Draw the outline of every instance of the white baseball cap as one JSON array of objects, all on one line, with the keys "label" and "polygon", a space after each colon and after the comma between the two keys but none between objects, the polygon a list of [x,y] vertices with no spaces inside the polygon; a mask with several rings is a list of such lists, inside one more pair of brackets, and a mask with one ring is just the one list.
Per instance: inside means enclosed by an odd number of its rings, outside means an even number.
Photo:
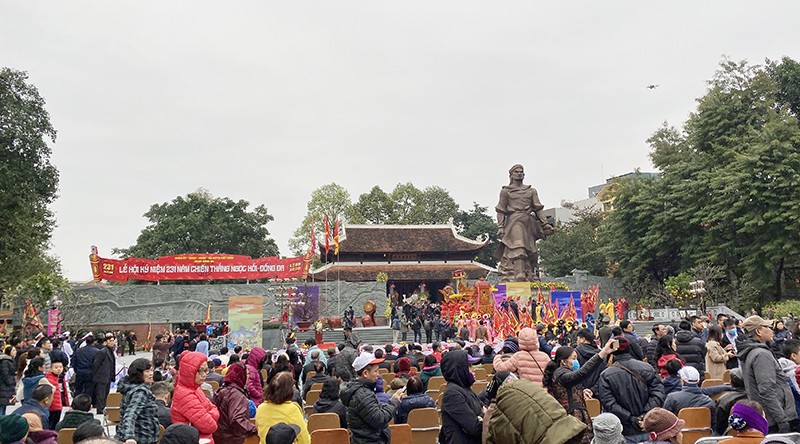
[{"label": "white baseball cap", "polygon": [[679,370],[678,373],[683,381],[687,383],[695,384],[700,382],[700,376],[699,371],[695,368],[691,366],[685,366]]},{"label": "white baseball cap", "polygon": [[385,360],[382,358],[376,359],[373,354],[367,352],[363,352],[353,361],[353,367],[356,372],[359,372],[367,366],[370,365],[379,364]]}]

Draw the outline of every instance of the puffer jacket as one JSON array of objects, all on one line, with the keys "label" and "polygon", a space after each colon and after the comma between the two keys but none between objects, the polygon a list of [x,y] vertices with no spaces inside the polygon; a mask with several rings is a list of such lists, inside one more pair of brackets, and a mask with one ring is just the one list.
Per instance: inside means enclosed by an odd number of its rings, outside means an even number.
[{"label": "puffer jacket", "polygon": [[409,395],[404,398],[396,410],[394,416],[395,420],[395,424],[402,424],[406,423],[409,414],[411,410],[421,408],[435,408],[436,405],[434,400],[425,392],[422,392]]},{"label": "puffer jacket", "polygon": [[419,375],[420,378],[423,383],[424,388],[427,392],[428,388],[428,382],[431,377],[436,376],[442,376],[441,369],[439,365],[428,367],[424,367],[422,371]]},{"label": "puffer jacket", "polygon": [[320,398],[313,406],[313,413],[336,413],[339,417],[340,423],[340,427],[346,429],[348,428],[346,417],[346,408],[343,404],[340,399],[334,399],[336,400]]},{"label": "puffer jacket", "polygon": [[45,378],[45,374],[41,373],[33,376],[27,376],[22,378],[21,382],[23,385],[23,400],[17,400],[20,401],[27,400],[31,398],[33,390],[37,387],[41,379]]},{"label": "puffer jacket", "polygon": [[702,380],[705,370],[705,361],[706,349],[704,341],[693,332],[683,330],[677,332],[675,336],[677,344],[676,352],[684,360],[685,364],[696,368],[699,372]]},{"label": "puffer jacket", "polygon": [[598,397],[605,412],[616,414],[623,426],[623,435],[627,436],[641,433],[635,424],[636,418],[644,414],[653,408],[661,406],[665,399],[664,388],[655,371],[650,365],[634,359],[627,353],[614,355],[614,363],[602,372],[598,383],[599,389]]},{"label": "puffer jacket", "polygon": [[674,392],[667,396],[663,406],[664,409],[668,410],[677,415],[681,409],[693,407],[705,407],[709,408],[713,422],[716,407],[714,401],[699,388],[696,384],[686,384],[681,390]]},{"label": "puffer jacket", "polygon": [[334,372],[335,376],[339,377],[345,381],[348,381],[356,379],[356,375],[352,365],[358,354],[358,345],[360,341],[358,337],[355,333],[351,333],[350,337],[345,341],[345,348],[337,356],[334,366]]},{"label": "puffer jacket", "polygon": [[16,378],[15,380],[16,366],[14,360],[11,356],[4,354],[0,354],[0,406],[8,406],[11,398],[15,396]]},{"label": "puffer jacket", "polygon": [[51,372],[47,372],[46,377],[49,382],[54,388],[54,397],[49,409],[51,412],[56,411],[61,411],[65,405],[70,406],[69,393],[67,385],[67,380],[65,379],[59,382],[59,376],[57,376]]},{"label": "puffer jacket", "polygon": [[249,405],[244,388],[234,383],[227,383],[216,393],[214,401],[220,414],[217,430],[213,433],[214,439],[217,443],[234,444],[242,444],[246,437],[257,434],[257,427],[250,421],[249,410]]},{"label": "puffer jacket", "polygon": [[534,329],[525,327],[521,330],[518,336],[520,351],[515,353],[510,359],[504,361],[501,356],[496,356],[493,365],[495,371],[507,371],[516,372],[521,379],[525,379],[536,383],[541,386],[543,383],[544,370],[549,362],[551,361],[548,355],[538,350],[539,346],[538,335]]},{"label": "puffer jacket", "polygon": [[195,381],[195,376],[200,366],[208,364],[206,356],[197,352],[184,352],[180,361],[180,366],[174,391],[171,411],[173,424],[185,424],[190,425],[198,430],[201,438],[209,439],[214,442],[212,434],[217,430],[219,417],[218,409],[208,399],[200,387]]},{"label": "puffer jacket", "polygon": [[442,397],[442,427],[439,438],[443,444],[481,443],[482,431],[482,423],[480,419],[483,405],[476,394],[470,388],[474,382],[469,373],[469,366],[466,351],[457,350],[445,353],[442,358],[441,369],[447,384]]},{"label": "puffer jacket", "polygon": [[247,387],[248,396],[257,406],[263,402],[263,382],[260,372],[260,368],[266,356],[266,351],[260,347],[254,347],[248,356],[246,364],[249,376]]},{"label": "puffer jacket", "polygon": [[573,416],[569,415],[562,406],[539,385],[525,380],[515,380],[503,384],[498,391],[493,411],[489,420],[488,432],[486,438],[486,443],[493,444],[517,443],[526,444],[562,444],[584,433],[587,426]]},{"label": "puffer jacket", "polygon": [[787,423],[797,418],[797,413],[794,407],[794,401],[792,393],[784,374],[777,361],[765,343],[749,340],[738,344],[739,353],[738,355],[748,399],[756,401],[762,404],[769,424],[771,426]]},{"label": "puffer jacket", "polygon": [[158,420],[156,399],[146,384],[132,384],[125,378],[118,384],[118,391],[124,395],[120,406],[120,423],[116,428],[116,440],[123,442],[129,439],[135,440],[139,444],[156,444],[159,440],[160,424]]},{"label": "puffer jacket", "polygon": [[396,398],[392,398],[388,403],[381,405],[375,393],[375,384],[363,379],[358,379],[347,384],[341,394],[341,400],[347,409],[346,418],[349,429],[352,433],[350,443],[355,444],[388,443],[390,439],[388,424],[393,417],[399,402]]}]

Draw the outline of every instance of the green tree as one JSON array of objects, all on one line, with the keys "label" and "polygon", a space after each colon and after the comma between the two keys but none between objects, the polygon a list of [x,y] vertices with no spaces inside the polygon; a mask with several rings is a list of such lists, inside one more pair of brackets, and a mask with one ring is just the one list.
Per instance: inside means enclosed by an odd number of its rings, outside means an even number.
[{"label": "green tree", "polygon": [[390,223],[403,225],[412,224],[424,224],[426,216],[424,200],[424,193],[410,182],[403,184],[399,184],[395,187],[390,196],[392,203],[392,211]]},{"label": "green tree", "polygon": [[474,260],[490,266],[495,267],[498,262],[494,255],[496,249],[499,243],[497,235],[498,227],[495,219],[487,213],[488,208],[480,205],[477,203],[473,203],[473,208],[469,211],[461,211],[454,216],[454,223],[458,233],[463,236],[471,239],[480,240],[488,240],[487,244]]},{"label": "green tree", "polygon": [[367,193],[360,195],[358,200],[352,207],[352,217],[350,221],[354,223],[385,224],[410,225],[419,224],[446,224],[459,213],[459,207],[447,190],[438,186],[432,186],[421,190],[409,182],[404,184],[398,184],[391,193],[384,192],[379,186],[375,186]]},{"label": "green tree", "polygon": [[28,82],[27,73],[3,67],[0,71],[0,171],[0,304],[5,293],[18,285],[26,278],[40,272],[55,272],[58,268],[58,262],[45,254],[55,224],[53,214],[47,207],[57,198],[58,170],[50,163],[51,149],[47,142],[55,143],[56,131],[50,123],[50,117],[45,108],[45,102],[34,85]]},{"label": "green tree", "polygon": [[351,220],[353,213],[353,205],[348,191],[343,187],[335,183],[330,183],[314,190],[307,205],[307,212],[298,228],[294,231],[293,236],[289,241],[289,249],[296,255],[304,254],[310,246],[310,240],[311,224],[313,219],[316,238],[321,239],[324,245],[324,226],[325,216],[329,216],[331,237],[333,233],[335,218]]},{"label": "green tree", "polygon": [[384,224],[389,223],[392,213],[392,201],[389,195],[376,185],[367,193],[361,194],[352,209],[352,223],[361,224]]},{"label": "green tree", "polygon": [[554,234],[538,243],[542,269],[549,276],[564,276],[569,274],[575,269],[588,270],[590,274],[598,276],[605,276],[607,267],[605,255],[601,246],[598,233],[604,215],[599,210],[587,209],[576,210],[574,219],[564,224],[560,224]]},{"label": "green tree", "polygon": [[443,188],[436,186],[433,186],[423,189],[422,203],[424,214],[423,223],[430,224],[445,224],[450,222],[459,212],[459,207],[448,191]]},{"label": "green tree", "polygon": [[235,201],[229,198],[214,198],[208,191],[200,189],[185,196],[180,196],[169,202],[152,205],[144,215],[151,222],[140,234],[135,245],[122,249],[115,248],[113,253],[119,253],[126,257],[154,258],[160,256],[194,252],[199,253],[223,253],[245,255],[253,257],[275,256],[279,253],[276,243],[270,238],[266,225],[274,219],[262,204],[249,211],[249,202],[243,200]]},{"label": "green tree", "polygon": [[[11,299],[15,306],[24,309],[28,300],[40,321],[45,322],[47,309],[56,307],[61,309],[61,325],[73,327],[85,327],[94,314],[88,305],[96,300],[92,297],[87,295],[74,293],[68,280],[56,273],[49,272],[47,273],[37,273],[26,278],[18,285],[9,292]],[[33,330],[33,317],[26,316],[23,328],[27,330]]]}]

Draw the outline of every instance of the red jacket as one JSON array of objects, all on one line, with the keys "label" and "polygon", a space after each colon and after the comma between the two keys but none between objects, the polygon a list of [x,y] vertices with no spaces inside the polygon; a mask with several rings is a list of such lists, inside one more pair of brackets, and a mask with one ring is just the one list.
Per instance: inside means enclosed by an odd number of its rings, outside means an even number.
[{"label": "red jacket", "polygon": [[[68,391],[66,380],[62,381],[60,385],[58,379],[60,378],[51,372],[47,372],[45,376],[50,383],[54,388],[54,396],[53,401],[49,407],[49,411],[62,411],[65,404],[68,406],[70,405],[69,396],[69,389]],[[62,403],[62,393],[64,396],[64,400]]]},{"label": "red jacket", "polygon": [[657,362],[657,366],[659,370],[662,379],[663,379],[670,375],[666,369],[667,362],[673,359],[678,359],[681,363],[685,365],[684,360],[679,359],[676,354],[665,354],[660,357]]},{"label": "red jacket", "polygon": [[200,438],[210,439],[212,444],[214,443],[213,434],[217,429],[217,422],[220,416],[217,407],[210,402],[200,387],[195,381],[195,377],[200,366],[207,366],[207,358],[204,354],[197,352],[184,352],[179,362],[180,366],[176,384],[173,395],[171,410],[173,424],[178,423],[191,425],[199,431]]}]

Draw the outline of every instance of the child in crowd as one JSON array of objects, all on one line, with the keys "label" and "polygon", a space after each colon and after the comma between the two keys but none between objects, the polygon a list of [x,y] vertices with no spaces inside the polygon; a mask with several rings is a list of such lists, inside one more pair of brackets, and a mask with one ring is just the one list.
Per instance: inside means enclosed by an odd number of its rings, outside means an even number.
[{"label": "child in crowd", "polygon": [[70,410],[65,413],[63,420],[57,423],[55,430],[58,431],[64,428],[75,428],[84,422],[94,419],[94,415],[90,411],[92,406],[91,404],[91,400],[86,394],[78,394],[73,400]]},{"label": "child in crowd", "polygon": [[678,373],[683,366],[683,363],[677,359],[672,359],[666,362],[665,368],[668,374],[662,381],[664,387],[665,395],[669,395],[671,393],[681,391],[682,387],[682,382]]},{"label": "child in crowd", "polygon": [[64,363],[60,361],[52,361],[50,370],[46,375],[47,380],[54,388],[54,397],[49,409],[50,413],[48,429],[55,430],[56,425],[60,422],[63,408],[64,405],[69,405],[69,392],[66,380],[59,381],[64,369]]}]

